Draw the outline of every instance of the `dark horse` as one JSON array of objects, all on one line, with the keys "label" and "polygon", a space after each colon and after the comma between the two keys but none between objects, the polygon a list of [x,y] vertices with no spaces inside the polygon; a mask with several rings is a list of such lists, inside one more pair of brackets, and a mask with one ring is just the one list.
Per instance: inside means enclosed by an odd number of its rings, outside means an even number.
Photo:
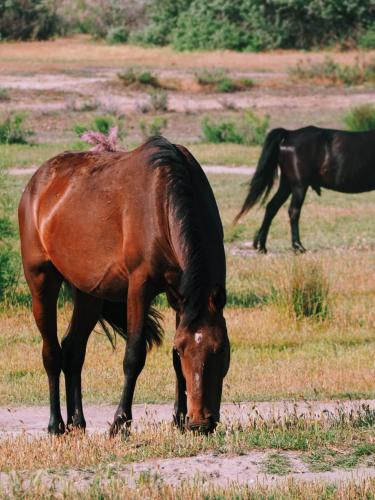
[{"label": "dark horse", "polygon": [[260,200],[265,201],[273,186],[278,165],[281,171],[279,189],[267,205],[263,222],[254,239],[254,247],[261,252],[266,253],[266,241],[271,222],[284,202],[292,195],[289,211],[293,249],[300,252],[305,251],[299,237],[299,221],[300,213],[309,185],[320,196],[322,187],[345,193],[359,193],[375,190],[375,131],[363,132],[354,132],[326,129],[311,126],[292,131],[280,128],[272,130],[267,137],[254,175],[250,183],[250,189],[240,212],[236,217],[235,222]]},{"label": "dark horse", "polygon": [[[173,363],[176,374],[175,422],[181,426],[204,432],[212,431],[218,422],[223,380],[229,366],[229,343],[223,312],[226,300],[225,279],[226,272],[222,225],[212,190],[199,164],[185,148],[171,144],[163,137],[154,137],[133,152],[91,153],[65,152],[48,161],[39,168],[26,187],[19,206],[19,218],[22,256],[25,275],[32,295],[33,315],[43,338],[43,362],[48,376],[50,396],[50,410],[49,433],[62,433],[65,429],[60,409],[59,378],[62,369],[65,374],[68,427],[86,428],[82,407],[81,374],[88,338],[98,321],[106,322],[124,335],[127,340],[123,366],[125,378],[122,396],[110,430],[112,436],[125,424],[130,426],[132,401],[137,378],[144,366],[147,348],[162,341],[159,316],[151,306],[153,300],[160,292],[166,292],[170,305],[176,310],[176,331],[173,350]],[[72,286],[74,308],[70,324],[60,346],[57,335],[57,299],[63,280]]]}]

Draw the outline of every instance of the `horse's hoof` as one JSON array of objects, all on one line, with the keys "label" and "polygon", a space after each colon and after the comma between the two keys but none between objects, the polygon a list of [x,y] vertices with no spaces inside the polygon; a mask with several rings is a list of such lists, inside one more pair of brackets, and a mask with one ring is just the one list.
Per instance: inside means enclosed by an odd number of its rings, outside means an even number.
[{"label": "horse's hoof", "polygon": [[121,432],[122,437],[127,438],[130,434],[130,430],[131,420],[127,419],[125,415],[120,415],[116,417],[115,417],[114,421],[110,427],[109,432],[109,434],[110,438],[114,438],[116,436]]},{"label": "horse's hoof", "polygon": [[295,253],[301,253],[301,254],[306,252],[306,250],[303,246],[302,244],[298,243],[294,243],[293,245],[293,249]]},{"label": "horse's hoof", "polygon": [[61,420],[62,421],[53,422],[49,423],[48,428],[48,432],[50,435],[54,435],[56,436],[64,434],[66,430],[64,422]]},{"label": "horse's hoof", "polygon": [[257,250],[258,253],[261,254],[265,254],[263,255],[267,254],[267,248],[264,246],[260,246]]}]

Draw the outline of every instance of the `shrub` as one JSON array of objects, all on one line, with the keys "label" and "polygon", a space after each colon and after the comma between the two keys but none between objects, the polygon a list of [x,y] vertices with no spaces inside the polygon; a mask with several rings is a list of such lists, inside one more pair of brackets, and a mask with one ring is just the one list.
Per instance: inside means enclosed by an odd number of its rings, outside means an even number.
[{"label": "shrub", "polygon": [[140,129],[144,138],[146,139],[149,137],[156,135],[162,135],[167,127],[168,123],[167,118],[163,117],[154,117],[149,123],[144,120],[140,120]]},{"label": "shrub", "polygon": [[125,43],[128,39],[129,33],[128,29],[123,26],[120,26],[116,27],[110,27],[106,35],[106,41],[110,44],[118,44]]},{"label": "shrub", "polygon": [[232,92],[241,90],[245,90],[252,87],[254,83],[250,78],[244,78],[234,79],[230,78],[224,70],[220,69],[215,69],[211,70],[207,69],[203,69],[195,74],[196,79],[198,83],[202,86],[207,88],[211,91],[224,92]]},{"label": "shrub", "polygon": [[23,144],[28,144],[28,138],[33,135],[33,131],[24,129],[23,123],[25,118],[25,114],[15,113],[10,113],[5,119],[4,121],[0,122],[0,144],[16,144],[14,143]]},{"label": "shrub", "polygon": [[355,131],[362,131],[375,130],[375,106],[371,104],[366,104],[359,106],[352,109],[345,115],[344,120],[346,126],[348,130]]},{"label": "shrub", "polygon": [[372,26],[359,37],[358,42],[359,47],[365,49],[374,49],[375,47],[375,23],[373,23]]},{"label": "shrub", "polygon": [[301,319],[305,317],[309,317],[321,320],[327,319],[330,315],[330,301],[329,284],[327,279],[320,264],[316,262],[307,260],[300,256],[295,258],[289,273],[285,277],[285,282],[277,290],[273,289],[270,300],[282,308],[288,310],[297,319]]},{"label": "shrub", "polygon": [[8,89],[4,88],[0,88],[0,101],[6,101],[10,100],[10,97]]},{"label": "shrub", "polygon": [[375,83],[375,62],[368,62],[357,59],[353,65],[342,65],[335,62],[331,57],[326,57],[323,62],[312,63],[309,59],[302,61],[302,60],[297,63],[296,67],[291,69],[290,73],[293,78],[299,80],[313,80],[317,82],[337,84],[356,85],[366,83]]},{"label": "shrub", "polygon": [[127,86],[134,86],[139,85],[143,86],[150,85],[148,86],[158,87],[159,85],[158,79],[149,71],[140,71],[133,68],[129,68],[117,74],[118,78]]},{"label": "shrub", "polygon": [[202,122],[202,129],[204,140],[213,143],[233,143],[253,145],[258,145],[263,144],[266,135],[269,128],[269,123],[270,119],[268,115],[262,117],[249,110],[242,114],[240,118],[235,123],[229,120],[220,120],[215,122],[206,117]]},{"label": "shrub", "polygon": [[42,40],[47,39],[61,33],[64,29],[62,18],[57,13],[57,3],[50,0],[11,0],[0,2],[0,39],[28,40],[33,39]]},{"label": "shrub", "polygon": [[168,107],[168,94],[165,90],[159,89],[155,89],[149,92],[149,98],[150,106],[156,111],[167,111]]},{"label": "shrub", "polygon": [[[75,124],[73,128],[74,132],[80,137],[87,131],[95,131],[107,135],[111,129],[111,128],[116,127],[118,128],[118,136],[121,140],[125,135],[124,126],[124,122],[122,117],[115,117],[112,115],[100,115],[95,117],[91,123],[87,124]],[[76,149],[82,149],[82,144],[77,143],[76,146],[81,146]]]},{"label": "shrub", "polygon": [[211,143],[243,143],[243,137],[237,131],[234,123],[229,121],[222,121],[218,123],[214,123],[207,117],[202,120],[202,129],[204,140]]}]

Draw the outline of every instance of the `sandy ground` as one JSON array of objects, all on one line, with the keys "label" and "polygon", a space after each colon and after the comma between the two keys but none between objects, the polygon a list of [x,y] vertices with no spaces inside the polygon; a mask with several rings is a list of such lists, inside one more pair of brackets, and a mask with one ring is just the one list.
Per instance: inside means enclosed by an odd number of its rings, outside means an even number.
[{"label": "sandy ground", "polygon": [[[127,465],[106,464],[102,467],[108,472],[101,477],[115,477],[126,481],[131,487],[136,485],[139,477],[148,475],[155,480],[173,485],[188,481],[202,481],[206,483],[224,486],[234,482],[250,485],[263,484],[272,484],[288,478],[307,481],[326,481],[331,483],[352,480],[358,481],[364,478],[375,477],[375,466],[361,466],[354,469],[335,468],[326,472],[311,472],[299,452],[264,450],[255,450],[241,455],[224,455],[209,453],[183,458],[153,459]],[[322,417],[328,417],[338,411],[348,414],[364,404],[369,405],[370,409],[375,409],[375,400],[354,401],[274,402],[232,404],[227,402],[222,405],[222,422],[227,423],[245,422],[248,418],[257,416],[265,419],[280,418],[288,414]],[[3,440],[23,432],[32,437],[44,434],[48,416],[48,407],[19,407],[17,408],[0,408],[0,435]],[[74,488],[85,489],[93,482],[98,471],[88,469],[71,469],[60,471],[43,470],[37,471],[39,480],[58,489],[68,480],[74,482]],[[144,424],[170,422],[172,413],[172,404],[144,405],[133,405],[135,430]],[[107,405],[88,405],[85,412],[88,425],[88,432],[107,432],[109,421],[115,410],[115,406]],[[289,472],[284,476],[266,473],[264,463],[270,453],[279,453],[289,461]],[[11,481],[12,473],[0,473],[0,482],[5,489]],[[18,480],[21,476],[25,485],[36,472],[17,472]]]},{"label": "sandy ground", "polygon": [[[291,414],[319,417],[330,416],[339,410],[348,414],[359,409],[362,404],[368,404],[370,408],[375,409],[375,400],[352,400],[348,401],[316,401],[308,402],[304,401],[292,402],[265,402],[223,403],[221,407],[221,421],[225,424],[246,423],[250,417],[260,416],[265,419],[278,418]],[[0,407],[0,437],[4,438],[22,433],[34,436],[44,434],[49,416],[48,406],[36,406],[34,407]],[[173,404],[134,404],[133,409],[134,430],[146,424],[172,422]],[[84,408],[88,432],[107,432],[109,424],[114,414],[116,407],[112,405],[91,405]]]},{"label": "sandy ground", "polygon": [[[203,165],[203,170],[208,174],[225,174],[248,175],[252,175],[255,171],[255,167],[243,166],[236,166],[210,165],[209,166]],[[38,167],[34,166],[36,167],[18,168],[16,167],[8,170],[10,175],[18,176],[27,175],[32,175],[36,171]]]}]

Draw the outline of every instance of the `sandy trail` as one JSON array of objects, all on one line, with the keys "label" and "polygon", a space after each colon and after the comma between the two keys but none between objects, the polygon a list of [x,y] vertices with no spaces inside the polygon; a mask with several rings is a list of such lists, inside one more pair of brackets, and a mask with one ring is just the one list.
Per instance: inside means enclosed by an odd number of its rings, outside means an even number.
[{"label": "sandy trail", "polygon": [[[252,175],[255,171],[255,167],[243,166],[235,166],[213,165],[203,165],[203,170],[208,174],[224,174],[247,175]],[[21,168],[17,167],[9,169],[8,172],[11,175],[18,176],[27,175],[31,175],[37,170],[38,166],[29,167]]]},{"label": "sandy trail", "polygon": [[[221,407],[221,420],[224,424],[245,423],[252,417],[259,416],[267,420],[274,418],[282,418],[292,413],[301,416],[328,417],[338,411],[349,414],[360,409],[363,404],[368,405],[371,409],[375,409],[375,400],[351,400],[347,401],[333,401],[263,402],[223,403]],[[37,406],[33,407],[0,407],[0,437],[12,436],[23,433],[33,436],[44,434],[49,416],[49,410],[47,406]],[[134,404],[133,409],[133,417],[134,423],[133,427],[135,431],[145,425],[172,421],[173,404]],[[88,432],[107,432],[111,420],[114,414],[116,407],[112,405],[88,405],[84,408]]]}]

